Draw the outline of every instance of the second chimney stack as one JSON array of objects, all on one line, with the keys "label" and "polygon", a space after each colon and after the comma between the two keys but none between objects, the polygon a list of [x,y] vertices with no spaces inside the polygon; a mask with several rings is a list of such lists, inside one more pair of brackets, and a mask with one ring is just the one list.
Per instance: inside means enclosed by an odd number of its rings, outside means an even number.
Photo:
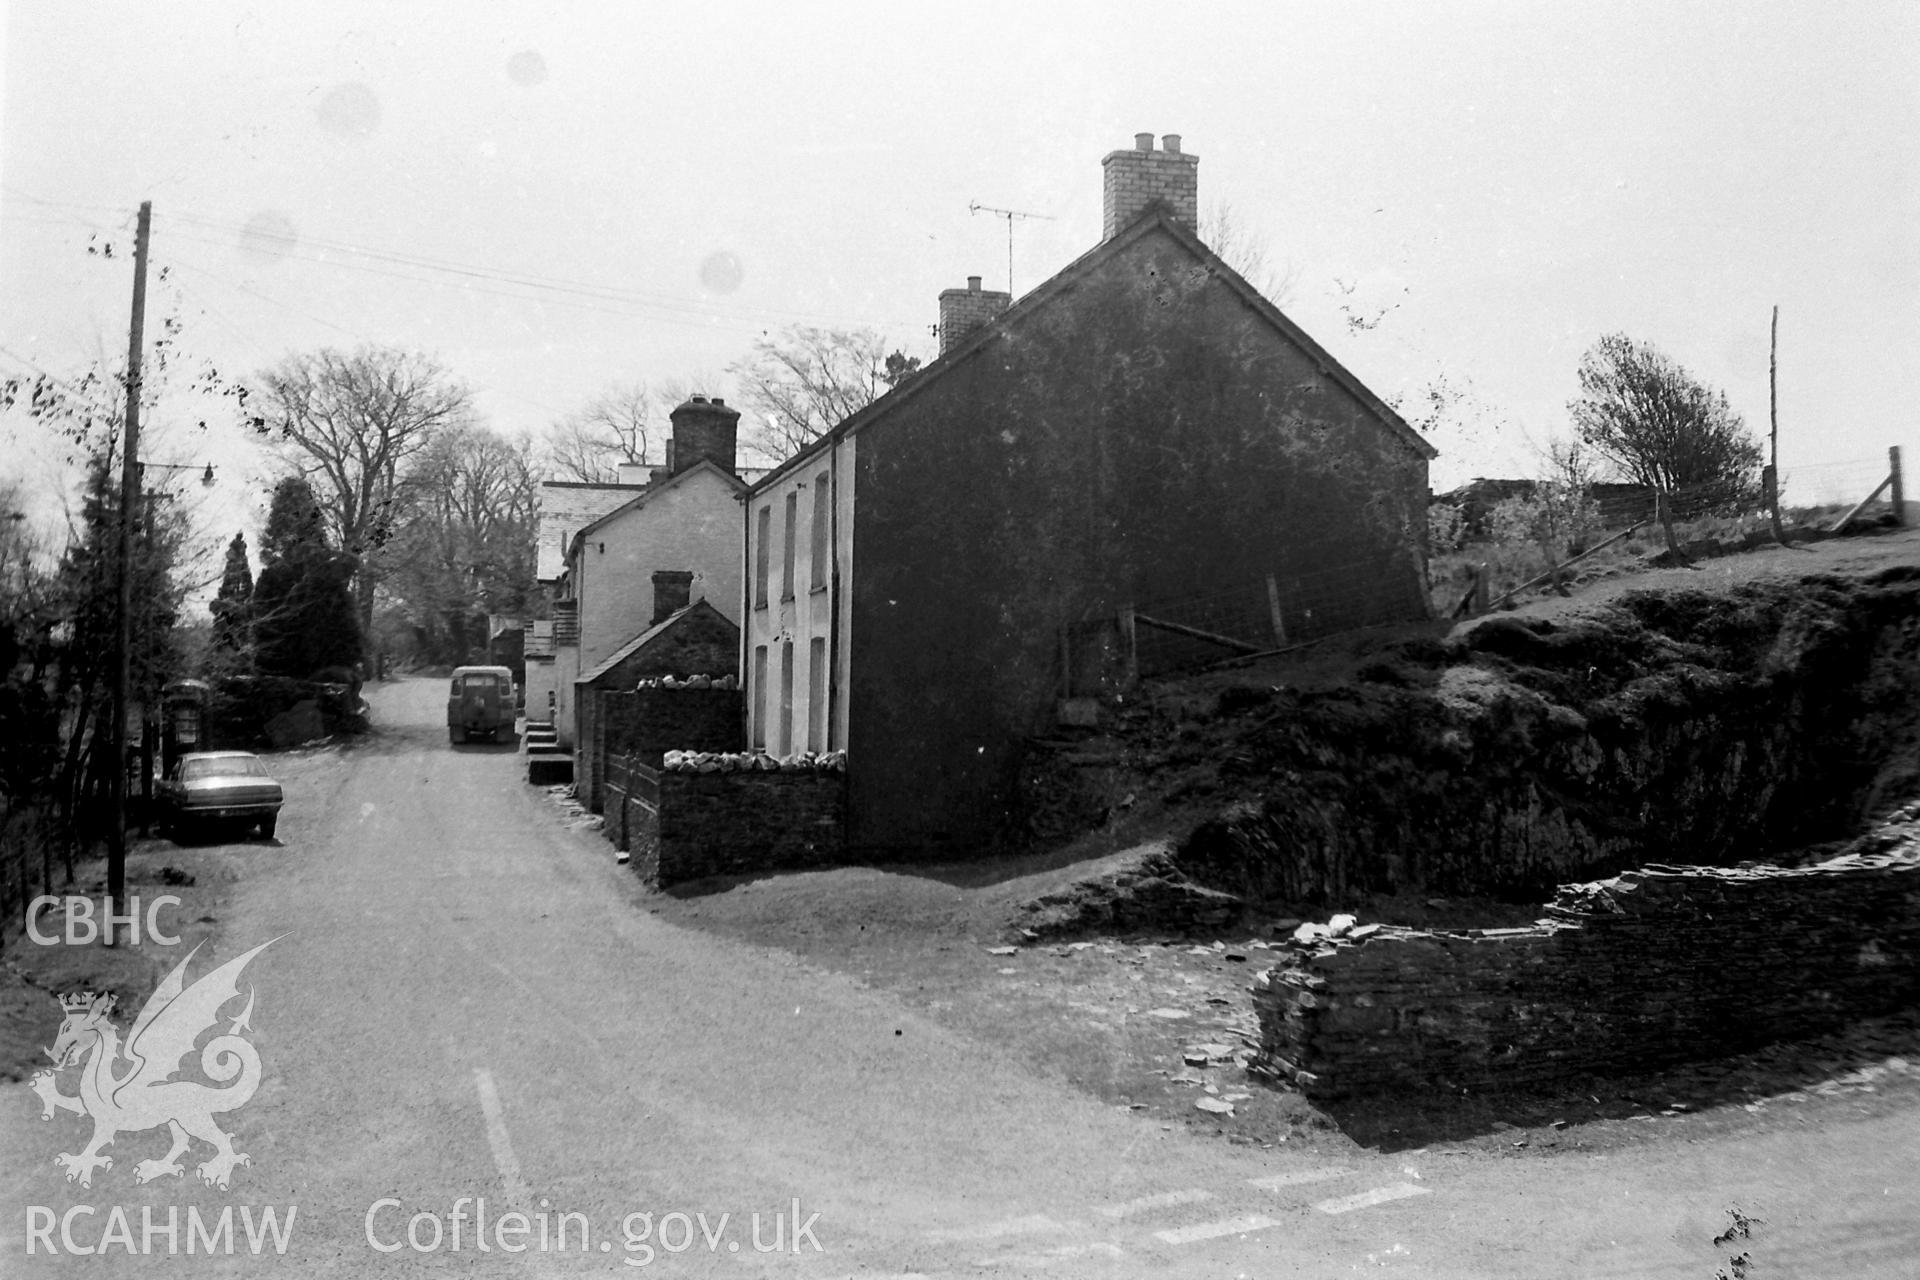
[{"label": "second chimney stack", "polygon": [[671,411],[672,435],[668,452],[668,467],[671,474],[678,474],[705,458],[711,460],[729,474],[736,473],[738,410],[728,407],[721,398],[696,394]]},{"label": "second chimney stack", "polygon": [[656,625],[689,605],[691,584],[694,576],[691,571],[677,570],[657,570],[652,575],[654,598],[652,625]]},{"label": "second chimney stack", "polygon": [[940,292],[938,328],[940,354],[944,355],[981,327],[999,318],[1011,306],[1011,294],[1007,292],[983,290],[980,276],[968,276],[967,289],[950,289]]}]

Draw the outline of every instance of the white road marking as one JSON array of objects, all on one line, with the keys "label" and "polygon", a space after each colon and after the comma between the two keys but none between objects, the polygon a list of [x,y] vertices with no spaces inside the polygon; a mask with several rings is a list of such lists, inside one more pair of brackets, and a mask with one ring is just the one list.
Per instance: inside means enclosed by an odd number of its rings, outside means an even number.
[{"label": "white road marking", "polygon": [[1261,1215],[1251,1215],[1233,1219],[1154,1232],[1155,1237],[1169,1244],[1182,1244],[1267,1229],[1279,1225],[1278,1221]]},{"label": "white road marking", "polygon": [[1396,1200],[1427,1194],[1430,1189],[1403,1182],[1377,1188],[1351,1196],[1323,1201],[1313,1205],[1317,1210],[1330,1214],[1339,1214]]},{"label": "white road marking", "polygon": [[1348,1175],[1351,1171],[1342,1167],[1299,1170],[1250,1180],[1252,1185],[1262,1190],[1275,1191],[1292,1186],[1314,1183]]},{"label": "white road marking", "polygon": [[483,1068],[474,1068],[474,1079],[484,1117],[488,1142],[510,1202],[523,1206],[529,1203],[528,1192],[504,1122],[502,1107],[490,1072]]},{"label": "white road marking", "polygon": [[1032,1215],[966,1227],[932,1231],[925,1234],[927,1239],[936,1242],[980,1241],[1009,1236],[1061,1230],[1060,1224],[1044,1215]]},{"label": "white road marking", "polygon": [[1202,1202],[1212,1198],[1212,1194],[1204,1190],[1192,1189],[1150,1195],[1119,1204],[1096,1207],[1095,1212],[1110,1218],[1119,1219],[1161,1208],[1171,1207]]}]

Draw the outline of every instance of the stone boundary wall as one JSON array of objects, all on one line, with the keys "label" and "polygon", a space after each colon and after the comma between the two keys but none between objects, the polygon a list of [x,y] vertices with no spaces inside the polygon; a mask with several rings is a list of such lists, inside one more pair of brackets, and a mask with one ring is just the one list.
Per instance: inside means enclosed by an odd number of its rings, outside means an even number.
[{"label": "stone boundary wall", "polygon": [[616,844],[623,838],[633,868],[650,887],[663,888],[711,876],[832,866],[845,862],[846,774],[808,771],[703,773],[664,769],[657,774],[657,805],[645,802],[645,783],[639,780],[625,796]]},{"label": "stone boundary wall", "polygon": [[737,690],[649,687],[623,692],[585,691],[581,699],[584,738],[579,754],[589,767],[581,771],[579,797],[591,812],[605,812],[608,801],[605,788],[613,757],[632,754],[656,769],[667,750],[733,751],[744,745],[744,695]]},{"label": "stone boundary wall", "polygon": [[1606,1075],[1736,1052],[1768,1042],[1814,1034],[1854,1018],[1891,1012],[1920,1001],[1920,820],[1896,837],[1869,837],[1855,846],[1877,846],[1804,869],[1650,866],[1612,879],[1562,888],[1545,919],[1528,928],[1437,933],[1368,925],[1331,939],[1323,926],[1307,926],[1295,937],[1292,962],[1262,974],[1252,990],[1261,1028],[1261,1065],[1315,1097],[1337,1097],[1401,1090],[1452,1091],[1541,1086],[1585,1075]]},{"label": "stone boundary wall", "polygon": [[658,770],[647,766],[637,758],[623,755],[609,755],[606,762],[604,817],[602,832],[618,851],[631,851],[633,834],[637,830],[651,830],[658,797]]}]

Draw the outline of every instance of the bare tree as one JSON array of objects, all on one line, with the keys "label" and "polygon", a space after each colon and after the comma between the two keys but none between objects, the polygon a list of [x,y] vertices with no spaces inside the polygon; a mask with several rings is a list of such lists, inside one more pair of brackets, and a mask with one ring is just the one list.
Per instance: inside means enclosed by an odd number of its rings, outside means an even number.
[{"label": "bare tree", "polygon": [[419,457],[408,479],[407,517],[395,539],[396,561],[382,584],[382,604],[401,615],[430,658],[454,662],[466,660],[485,639],[477,631],[489,613],[524,614],[534,573],[533,554],[537,504],[535,452],[532,440],[470,428],[443,433]]},{"label": "bare tree", "polygon": [[558,477],[590,483],[611,483],[616,481],[620,462],[646,460],[650,431],[659,413],[660,396],[645,383],[636,381],[611,385],[584,406],[554,424],[547,436],[546,449],[550,464]]},{"label": "bare tree", "polygon": [[1753,494],[1762,453],[1723,394],[1695,380],[1685,369],[1651,345],[1635,342],[1622,333],[1604,336],[1582,356],[1578,373],[1581,395],[1568,404],[1577,437],[1634,481],[1680,497],[1683,510],[1700,511],[1743,501]]},{"label": "bare tree", "polygon": [[1264,244],[1251,232],[1230,203],[1223,200],[1211,203],[1202,215],[1197,232],[1199,238],[1244,279],[1276,306],[1284,306],[1290,301],[1300,274],[1298,268],[1290,264],[1282,270],[1275,270]]},{"label": "bare tree", "polygon": [[729,367],[746,405],[757,413],[761,421],[747,432],[746,443],[776,461],[790,457],[918,370],[919,360],[888,350],[888,342],[871,329],[837,330],[795,324],[775,335],[758,338],[747,357]]},{"label": "bare tree", "polygon": [[254,397],[266,405],[252,420],[255,428],[288,444],[300,471],[312,480],[340,548],[356,558],[355,597],[363,630],[370,630],[375,590],[383,569],[381,553],[401,519],[400,483],[410,459],[427,447],[437,433],[468,425],[473,413],[469,392],[428,356],[390,348],[367,346],[346,354],[332,349],[294,356],[261,376]]}]

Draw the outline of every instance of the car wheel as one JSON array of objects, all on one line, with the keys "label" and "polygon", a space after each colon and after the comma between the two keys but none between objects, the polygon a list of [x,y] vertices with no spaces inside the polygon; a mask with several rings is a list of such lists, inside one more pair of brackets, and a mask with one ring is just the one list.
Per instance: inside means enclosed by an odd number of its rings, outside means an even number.
[{"label": "car wheel", "polygon": [[277,821],[277,814],[272,814],[262,819],[259,825],[262,838],[269,840],[274,838]]}]

